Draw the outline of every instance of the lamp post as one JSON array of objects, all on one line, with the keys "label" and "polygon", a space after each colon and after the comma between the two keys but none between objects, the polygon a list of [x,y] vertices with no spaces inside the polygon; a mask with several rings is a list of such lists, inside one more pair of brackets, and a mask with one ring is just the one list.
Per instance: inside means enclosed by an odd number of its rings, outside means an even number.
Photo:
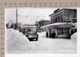
[{"label": "lamp post", "polygon": [[16,29],[18,29],[18,18],[17,7],[16,10]]}]

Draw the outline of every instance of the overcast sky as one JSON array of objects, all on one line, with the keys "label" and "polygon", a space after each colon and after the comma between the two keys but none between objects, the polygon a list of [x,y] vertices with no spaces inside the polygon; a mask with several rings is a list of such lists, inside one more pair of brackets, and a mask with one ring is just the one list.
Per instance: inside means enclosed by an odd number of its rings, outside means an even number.
[{"label": "overcast sky", "polygon": [[[46,20],[50,20],[50,19],[49,15],[53,13],[56,8],[17,8],[17,11],[18,15],[17,13],[18,18],[18,22],[21,22],[23,24],[33,24],[37,21],[41,20],[42,19]],[[16,8],[9,8],[5,9],[5,16],[6,22],[16,22]]]}]

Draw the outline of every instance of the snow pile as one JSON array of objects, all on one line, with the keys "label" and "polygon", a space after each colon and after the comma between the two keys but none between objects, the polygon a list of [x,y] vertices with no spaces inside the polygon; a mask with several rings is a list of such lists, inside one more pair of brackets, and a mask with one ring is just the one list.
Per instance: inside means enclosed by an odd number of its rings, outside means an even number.
[{"label": "snow pile", "polygon": [[6,33],[7,31],[7,49],[9,53],[17,51],[15,52],[21,52],[27,50],[31,49],[30,48],[29,40],[26,38],[28,37],[26,37],[21,33],[17,30],[11,29],[7,29]]},{"label": "snow pile", "polygon": [[74,33],[71,37],[72,40],[77,40],[77,33]]}]

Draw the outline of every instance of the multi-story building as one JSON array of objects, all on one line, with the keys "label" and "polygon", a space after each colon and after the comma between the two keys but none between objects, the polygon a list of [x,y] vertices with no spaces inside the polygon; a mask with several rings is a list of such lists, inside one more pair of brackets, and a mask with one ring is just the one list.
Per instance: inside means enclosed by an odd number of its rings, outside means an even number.
[{"label": "multi-story building", "polygon": [[73,29],[73,24],[77,22],[77,10],[75,9],[68,9],[62,8],[64,9],[58,9],[54,11],[54,14],[53,12],[50,16],[49,14],[51,20],[51,24],[44,26],[40,27],[43,28],[45,31],[46,29],[47,35],[47,36],[52,37],[65,37],[70,38],[72,27]]},{"label": "multi-story building", "polygon": [[54,11],[54,14],[53,12],[50,16],[49,14],[51,21],[51,23],[62,22],[76,22],[76,18],[77,20],[76,16],[77,14],[76,9],[58,9]]}]

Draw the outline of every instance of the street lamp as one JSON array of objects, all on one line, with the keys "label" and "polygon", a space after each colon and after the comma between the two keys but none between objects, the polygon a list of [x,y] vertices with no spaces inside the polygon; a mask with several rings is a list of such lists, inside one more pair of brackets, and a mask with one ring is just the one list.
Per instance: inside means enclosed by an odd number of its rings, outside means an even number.
[{"label": "street lamp", "polygon": [[17,7],[16,10],[16,29],[18,29],[18,18]]}]

